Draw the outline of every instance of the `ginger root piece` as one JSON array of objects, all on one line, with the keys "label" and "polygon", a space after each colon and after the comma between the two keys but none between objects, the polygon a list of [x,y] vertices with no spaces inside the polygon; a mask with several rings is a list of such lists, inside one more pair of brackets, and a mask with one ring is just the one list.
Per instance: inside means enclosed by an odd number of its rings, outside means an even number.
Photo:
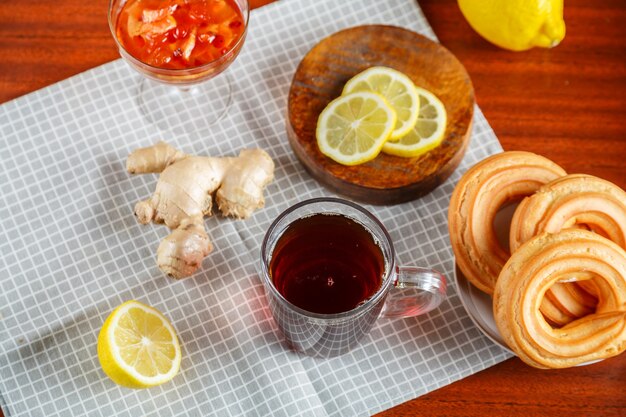
[{"label": "ginger root piece", "polygon": [[219,209],[223,215],[243,219],[249,218],[253,211],[264,206],[263,190],[273,179],[274,163],[267,153],[259,149],[243,149],[237,157],[216,158],[186,155],[164,142],[160,142],[155,145],[133,151],[129,156],[127,162],[127,171],[132,174],[153,173],[161,173],[154,193],[150,199],[136,203],[135,214],[140,224],[157,223],[164,223],[174,231],[161,242],[157,252],[157,262],[160,269],[168,275],[178,279],[189,276],[199,268],[204,258],[214,249],[203,225],[203,216],[211,216],[214,196]]}]

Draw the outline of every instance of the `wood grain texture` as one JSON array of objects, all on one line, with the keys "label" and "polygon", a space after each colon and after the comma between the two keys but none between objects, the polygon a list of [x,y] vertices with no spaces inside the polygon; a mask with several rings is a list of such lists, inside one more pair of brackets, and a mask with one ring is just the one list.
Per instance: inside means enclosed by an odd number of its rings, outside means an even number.
[{"label": "wood grain texture", "polygon": [[552,159],[569,173],[587,173],[606,179],[626,189],[626,125],[624,121],[626,114],[626,24],[626,2],[618,0],[604,0],[592,2],[577,0],[566,0],[564,12],[567,33],[562,43],[554,49],[536,49],[519,53],[499,49],[478,36],[466,22],[454,0],[420,0],[420,4],[427,18],[441,42],[459,58],[470,74],[475,89],[477,102],[495,131],[505,150],[525,150],[535,152]]},{"label": "wood grain texture", "polygon": [[[615,0],[601,0],[592,3],[580,0],[565,1],[564,15],[567,28],[566,38],[558,47],[517,53],[502,50],[485,41],[471,29],[460,12],[455,0],[420,0],[419,4],[442,44],[452,51],[462,62],[471,76],[478,104],[497,135],[505,150],[524,150],[538,153],[552,159],[569,173],[587,173],[609,180],[626,190],[626,24],[626,2]],[[445,387],[381,413],[383,417],[425,416],[566,416],[626,416],[626,354],[606,361],[588,366],[555,371],[544,371],[530,368],[518,359],[512,359]]]},{"label": "wood grain texture", "polygon": [[[464,65],[472,78],[477,101],[506,150],[528,150],[549,157],[570,172],[582,172],[605,178],[626,189],[626,3],[622,0],[567,0],[565,4],[566,37],[562,44],[553,49],[514,53],[498,49],[480,38],[463,19],[455,0],[419,0],[420,5],[443,45],[450,49]],[[385,417],[417,416],[531,416],[626,416],[626,396],[623,391],[626,378],[626,354],[594,365],[556,371],[542,371],[531,368],[514,358],[467,378],[381,413]],[[118,57],[106,20],[107,0],[22,0],[0,2],[0,103],[36,90]],[[250,1],[254,7],[271,1]]]},{"label": "wood grain texture", "polygon": [[[294,75],[289,93],[286,123],[289,141],[294,152],[311,175],[332,190],[358,201],[374,204],[395,204],[417,199],[443,183],[459,164],[467,148],[474,109],[474,93],[468,74],[460,62],[444,47],[412,31],[392,26],[366,25],[340,31],[322,40],[307,53],[300,63]],[[442,144],[420,157],[406,158],[380,153],[374,160],[355,166],[344,166],[323,155],[317,144],[316,131],[318,117],[329,102],[340,96],[347,81],[357,74],[373,66],[391,67],[405,74],[417,85],[430,91],[440,99],[446,108],[448,120]]]}]

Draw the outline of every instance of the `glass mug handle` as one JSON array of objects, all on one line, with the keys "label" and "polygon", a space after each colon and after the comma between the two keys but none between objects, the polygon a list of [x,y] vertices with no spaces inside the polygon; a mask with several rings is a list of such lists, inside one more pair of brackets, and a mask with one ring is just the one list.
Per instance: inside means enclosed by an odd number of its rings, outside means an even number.
[{"label": "glass mug handle", "polygon": [[445,278],[440,272],[431,269],[416,267],[396,267],[395,276],[395,281],[386,298],[380,317],[394,318],[399,317],[412,317],[426,313],[438,307],[445,298],[447,285]]}]

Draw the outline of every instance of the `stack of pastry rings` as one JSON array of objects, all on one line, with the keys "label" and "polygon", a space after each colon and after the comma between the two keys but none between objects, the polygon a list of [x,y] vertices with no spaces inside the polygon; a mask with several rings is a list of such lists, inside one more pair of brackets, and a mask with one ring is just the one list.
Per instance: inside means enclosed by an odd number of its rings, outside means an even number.
[{"label": "stack of pastry rings", "polygon": [[[494,296],[494,318],[508,345],[526,362],[537,367],[565,367],[592,360],[616,355],[626,349],[626,199],[626,192],[610,182],[587,175],[566,175],[562,169],[547,159],[527,152],[506,152],[488,158],[471,168],[460,180],[452,195],[449,212],[449,228],[452,247],[459,267],[467,279],[480,289]],[[512,255],[498,243],[493,226],[494,216],[506,202],[522,199],[511,221],[509,244]]]}]

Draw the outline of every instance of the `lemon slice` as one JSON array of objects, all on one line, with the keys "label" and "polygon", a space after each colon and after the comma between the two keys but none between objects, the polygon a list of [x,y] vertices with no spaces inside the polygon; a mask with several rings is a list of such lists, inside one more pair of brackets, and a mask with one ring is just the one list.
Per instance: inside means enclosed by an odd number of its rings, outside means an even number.
[{"label": "lemon slice", "polygon": [[181,352],[178,340],[173,327],[161,313],[153,308],[136,301],[128,301],[116,308],[106,320],[99,334],[97,348],[99,360],[104,371],[113,381],[123,386],[131,388],[145,388],[161,384],[170,380],[175,376],[179,369],[181,360]]},{"label": "lemon slice", "polygon": [[397,116],[396,124],[389,140],[395,140],[405,135],[415,126],[418,116],[420,106],[418,96],[414,85],[410,78],[398,71],[387,67],[371,67],[350,79],[345,85],[342,94],[346,94],[361,91],[369,91],[377,93],[383,96],[395,111]]},{"label": "lemon slice", "polygon": [[394,111],[382,96],[369,92],[359,92],[341,96],[329,103],[319,116],[316,131],[317,142],[321,152],[337,162],[346,165],[354,165],[363,163],[373,159],[378,155],[393,130],[396,123],[396,115]]},{"label": "lemon slice", "polygon": [[385,153],[405,157],[414,157],[419,156],[437,147],[443,141],[447,120],[447,116],[445,108],[441,101],[432,93],[420,87],[416,87],[419,96],[420,104],[420,108],[418,120],[414,128],[406,135],[395,142],[389,142],[385,143],[382,150]]}]

